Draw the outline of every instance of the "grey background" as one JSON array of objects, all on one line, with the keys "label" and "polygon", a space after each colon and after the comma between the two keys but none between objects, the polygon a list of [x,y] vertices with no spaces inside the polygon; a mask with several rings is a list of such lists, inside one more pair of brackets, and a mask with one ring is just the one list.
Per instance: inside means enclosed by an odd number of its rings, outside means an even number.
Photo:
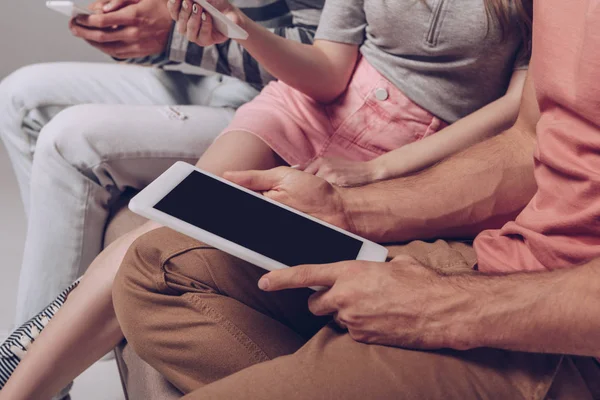
[{"label": "grey background", "polygon": [[[82,41],[72,37],[67,25],[68,18],[46,8],[44,0],[22,0],[18,1],[2,0],[0,4],[0,80],[22,66],[34,63],[56,61],[109,61],[109,59]],[[21,261],[26,228],[24,214],[15,179],[6,152],[0,142],[0,252],[2,259],[0,266],[0,343],[12,327],[14,315],[16,290]],[[97,363],[76,380],[72,395],[73,400],[124,400],[115,362],[111,360]]]},{"label": "grey background", "polygon": [[[34,63],[54,61],[108,61],[109,58],[93,48],[83,41],[72,36],[68,28],[68,18],[64,16],[46,8],[44,0],[20,0],[16,1],[4,0],[0,4],[0,80],[19,67]],[[85,5],[87,2],[78,1],[79,4]]]},{"label": "grey background", "polygon": [[[68,27],[68,18],[45,7],[45,0],[31,0],[9,1],[5,0],[0,3],[0,81],[18,68],[29,64],[54,61],[105,61],[110,62],[110,58],[90,46],[85,42],[72,36]],[[1,266],[2,276],[0,280],[0,333],[11,328],[14,314],[16,291],[19,269],[21,264],[26,222],[14,176],[6,153],[0,141],[0,252],[3,256],[3,261]],[[78,4],[86,6],[87,2],[79,1]]]}]

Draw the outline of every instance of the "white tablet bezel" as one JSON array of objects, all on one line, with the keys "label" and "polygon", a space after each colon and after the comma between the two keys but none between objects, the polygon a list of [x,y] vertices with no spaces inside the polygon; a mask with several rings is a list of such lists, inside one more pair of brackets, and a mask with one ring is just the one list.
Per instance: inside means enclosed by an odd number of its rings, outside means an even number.
[{"label": "white tablet bezel", "polygon": [[132,199],[129,204],[130,211],[155,221],[216,248],[270,271],[287,268],[288,266],[261,254],[197,227],[154,208],[154,206],[177,186],[189,175],[194,171],[199,172],[245,192],[309,219],[358,240],[363,243],[356,260],[384,262],[389,252],[385,247],[346,231],[335,226],[265,197],[252,191],[183,162],[177,162]]}]

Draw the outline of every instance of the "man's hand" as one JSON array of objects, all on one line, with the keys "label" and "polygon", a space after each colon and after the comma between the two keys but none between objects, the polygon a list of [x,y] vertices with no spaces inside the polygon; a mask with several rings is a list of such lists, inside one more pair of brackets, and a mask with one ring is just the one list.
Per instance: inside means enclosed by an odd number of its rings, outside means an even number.
[{"label": "man's hand", "polygon": [[304,171],[322,178],[335,185],[342,187],[349,187],[360,186],[380,180],[378,168],[377,159],[367,162],[361,162],[353,161],[337,158],[317,158],[301,168]]},{"label": "man's hand", "polygon": [[226,172],[224,178],[252,190],[262,193],[267,197],[346,230],[352,231],[353,227],[346,215],[340,190],[322,179],[306,173],[287,167],[280,167],[266,171]]},{"label": "man's hand", "polygon": [[411,257],[399,256],[389,263],[379,263],[359,261],[352,261],[326,265],[299,266],[268,273],[259,280],[259,287],[266,291],[273,291],[320,286],[330,288],[313,294],[309,300],[309,309],[315,316],[332,315],[339,326],[347,329],[352,338],[359,342],[419,349],[436,349],[448,347],[465,350],[470,345],[460,344],[455,339],[458,330],[469,316],[464,311],[477,302],[468,291],[451,281],[451,277],[445,277],[425,267]]},{"label": "man's hand", "polygon": [[99,14],[78,17],[70,21],[70,29],[74,35],[83,39],[99,50],[113,57],[124,59],[143,57],[158,54],[164,51],[168,43],[172,22],[164,0],[116,0],[106,1],[101,0],[89,6]]}]

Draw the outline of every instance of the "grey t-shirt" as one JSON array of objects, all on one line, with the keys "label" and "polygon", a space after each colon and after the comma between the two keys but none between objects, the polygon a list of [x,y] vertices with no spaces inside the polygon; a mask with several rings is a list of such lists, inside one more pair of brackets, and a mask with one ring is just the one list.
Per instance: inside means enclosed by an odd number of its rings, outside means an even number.
[{"label": "grey t-shirt", "polygon": [[529,45],[523,43],[520,30],[517,25],[517,14],[514,10],[512,25],[504,42],[498,24],[488,22],[484,0],[326,0],[315,39],[361,45],[360,51],[367,61],[414,102],[445,121],[451,123],[475,111],[505,94],[513,69],[526,68],[528,59],[520,54]]}]

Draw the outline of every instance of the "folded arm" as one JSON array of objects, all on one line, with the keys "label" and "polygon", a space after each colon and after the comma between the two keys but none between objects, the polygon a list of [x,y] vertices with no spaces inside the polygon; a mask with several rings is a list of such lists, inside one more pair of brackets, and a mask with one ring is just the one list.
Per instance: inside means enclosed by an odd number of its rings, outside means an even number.
[{"label": "folded arm", "polygon": [[438,162],[457,152],[467,148],[477,143],[490,138],[512,127],[518,117],[525,80],[527,75],[527,70],[515,70],[506,94],[498,99],[429,137],[402,147],[379,157],[372,162],[376,180],[383,180],[401,176],[421,170]]},{"label": "folded arm", "polygon": [[514,126],[501,134],[467,149],[416,175],[380,182],[357,188],[339,189],[347,216],[355,232],[370,239],[380,242],[392,242],[439,237],[455,238],[473,237],[484,229],[496,228],[513,219],[531,199],[537,189],[533,173],[533,152],[535,144],[535,126],[539,118],[539,111],[532,81],[527,79],[518,118]]},{"label": "folded arm", "polygon": [[338,186],[346,187],[363,185],[379,181],[405,176],[422,170],[460,151],[500,133],[509,128],[514,124],[519,112],[524,85],[527,74],[527,70],[517,69],[514,73],[506,93],[500,98],[445,128],[433,135],[401,147],[367,162],[359,162],[336,158],[317,158],[299,168],[305,171],[320,177]]}]

